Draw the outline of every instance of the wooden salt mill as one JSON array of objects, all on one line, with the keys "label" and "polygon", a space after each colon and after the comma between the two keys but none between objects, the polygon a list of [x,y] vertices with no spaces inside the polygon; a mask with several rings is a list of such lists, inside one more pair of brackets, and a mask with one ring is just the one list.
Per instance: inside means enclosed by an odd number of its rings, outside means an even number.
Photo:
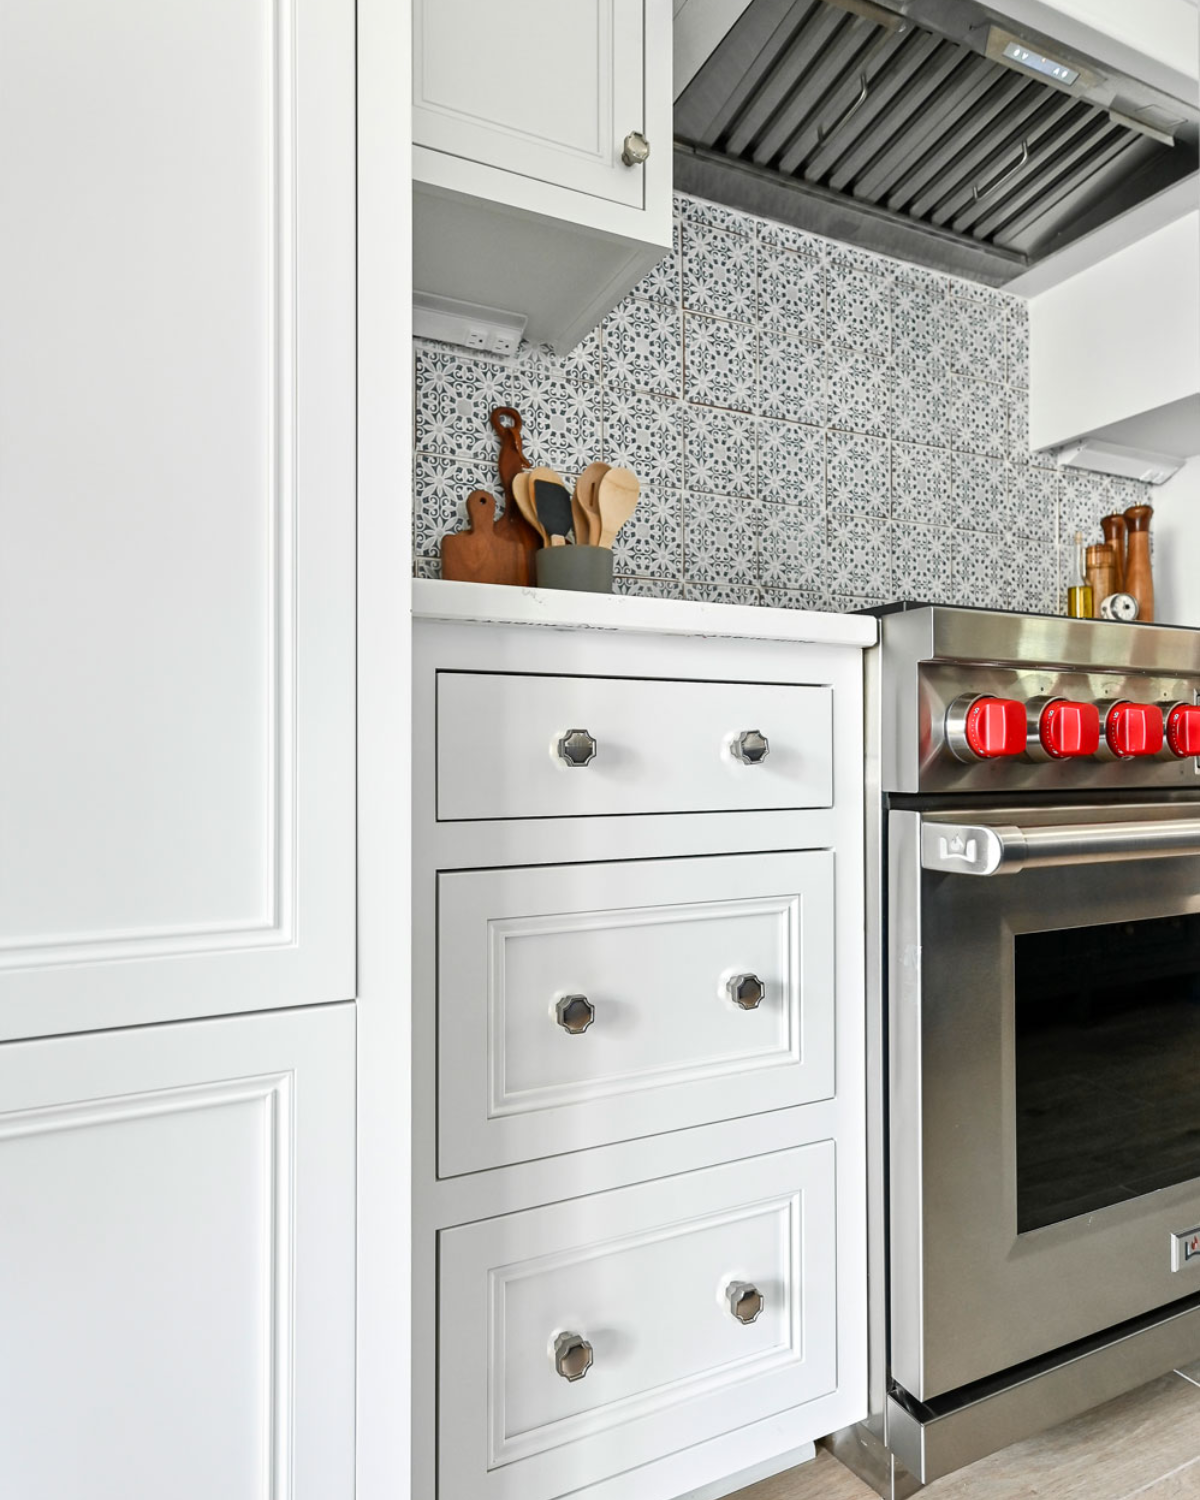
[{"label": "wooden salt mill", "polygon": [[1112,548],[1114,556],[1116,592],[1125,592],[1126,545],[1127,528],[1125,516],[1121,512],[1102,517],[1101,526],[1106,543]]},{"label": "wooden salt mill", "polygon": [[1092,590],[1093,606],[1093,618],[1101,618],[1100,606],[1104,599],[1119,591],[1116,585],[1116,573],[1114,551],[1110,545],[1089,545],[1086,550],[1086,571],[1087,581]]},{"label": "wooden salt mill", "polygon": [[1150,622],[1154,621],[1154,590],[1151,566],[1149,529],[1153,511],[1150,505],[1138,505],[1126,510],[1124,516],[1128,526],[1128,547],[1124,585],[1124,592],[1134,595],[1139,605],[1139,622]]}]

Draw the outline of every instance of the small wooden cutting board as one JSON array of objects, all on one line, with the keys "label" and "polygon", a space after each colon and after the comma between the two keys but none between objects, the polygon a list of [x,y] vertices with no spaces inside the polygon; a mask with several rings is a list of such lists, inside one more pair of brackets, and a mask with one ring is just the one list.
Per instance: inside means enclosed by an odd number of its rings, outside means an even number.
[{"label": "small wooden cutting board", "polygon": [[443,579],[447,580],[516,585],[525,585],[528,580],[527,550],[520,544],[497,534],[494,524],[496,498],[485,490],[476,490],[469,495],[466,504],[470,530],[443,537],[441,545]]}]

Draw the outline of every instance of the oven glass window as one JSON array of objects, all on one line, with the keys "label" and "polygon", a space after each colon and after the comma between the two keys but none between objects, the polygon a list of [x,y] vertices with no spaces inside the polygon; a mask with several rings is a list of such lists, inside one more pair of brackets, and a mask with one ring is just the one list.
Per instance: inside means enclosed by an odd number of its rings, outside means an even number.
[{"label": "oven glass window", "polygon": [[1200,913],[1192,915],[1015,936],[1018,1231],[1024,1233],[1200,1176]]}]

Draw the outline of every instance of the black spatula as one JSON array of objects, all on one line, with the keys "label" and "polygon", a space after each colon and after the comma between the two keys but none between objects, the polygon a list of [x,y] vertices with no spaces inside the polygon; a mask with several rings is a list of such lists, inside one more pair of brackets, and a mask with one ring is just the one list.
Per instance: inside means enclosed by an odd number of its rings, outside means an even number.
[{"label": "black spatula", "polygon": [[536,510],[539,522],[548,535],[552,546],[565,545],[567,534],[572,530],[573,518],[570,493],[563,484],[537,477],[536,471],[533,477]]}]

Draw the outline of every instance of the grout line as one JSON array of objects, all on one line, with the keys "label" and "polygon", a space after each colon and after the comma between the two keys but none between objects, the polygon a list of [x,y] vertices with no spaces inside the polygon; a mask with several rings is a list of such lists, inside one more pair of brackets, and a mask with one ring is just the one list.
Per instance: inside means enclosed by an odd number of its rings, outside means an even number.
[{"label": "grout line", "polygon": [[1200,1387],[1200,1381],[1181,1370],[1177,1369],[1174,1372],[1187,1382]]},{"label": "grout line", "polygon": [[1200,1458],[1194,1458],[1159,1476],[1155,1479],[1133,1491],[1128,1492],[1122,1500],[1131,1500],[1152,1490],[1166,1479],[1170,1479],[1200,1466]]}]

